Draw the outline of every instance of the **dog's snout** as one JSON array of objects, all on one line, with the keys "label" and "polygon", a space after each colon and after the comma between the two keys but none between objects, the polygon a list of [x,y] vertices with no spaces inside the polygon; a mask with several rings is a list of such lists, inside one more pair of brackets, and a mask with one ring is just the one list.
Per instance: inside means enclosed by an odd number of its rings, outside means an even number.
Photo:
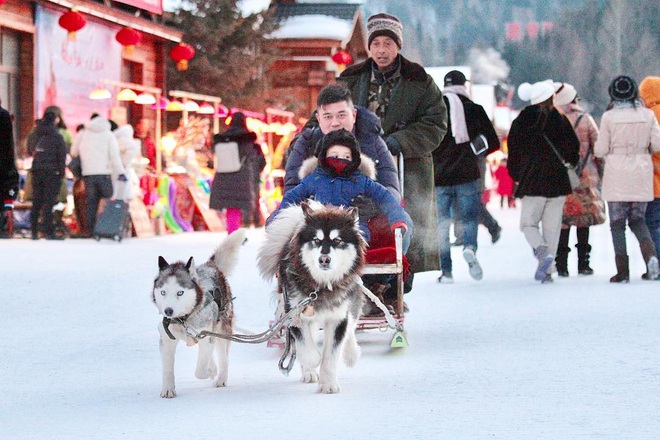
[{"label": "dog's snout", "polygon": [[321,255],[319,258],[319,263],[323,266],[327,266],[330,264],[331,260],[330,256],[325,254],[321,254]]},{"label": "dog's snout", "polygon": [[169,317],[171,317],[172,316],[174,312],[173,309],[168,307],[169,308],[164,309],[164,314]]}]

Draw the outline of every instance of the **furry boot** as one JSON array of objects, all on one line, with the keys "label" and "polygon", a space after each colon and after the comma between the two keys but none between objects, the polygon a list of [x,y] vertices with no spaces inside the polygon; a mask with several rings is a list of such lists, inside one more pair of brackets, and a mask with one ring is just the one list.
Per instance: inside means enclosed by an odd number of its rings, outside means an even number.
[{"label": "furry boot", "polygon": [[645,239],[640,242],[640,248],[642,255],[647,267],[647,272],[642,275],[642,279],[649,280],[655,280],[660,278],[660,269],[658,260],[654,244],[650,239]]},{"label": "furry boot", "polygon": [[588,244],[577,243],[576,247],[578,254],[578,273],[582,275],[592,275],[594,270],[589,266],[591,246]]},{"label": "furry boot", "polygon": [[610,278],[610,282],[615,283],[629,283],[629,259],[628,255],[617,254],[615,257],[615,261],[617,270],[617,274]]}]

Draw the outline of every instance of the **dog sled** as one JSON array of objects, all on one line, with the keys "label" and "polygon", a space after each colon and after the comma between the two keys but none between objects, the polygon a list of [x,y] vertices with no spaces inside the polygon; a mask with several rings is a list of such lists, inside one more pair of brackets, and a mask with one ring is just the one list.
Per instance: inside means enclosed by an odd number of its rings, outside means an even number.
[{"label": "dog sled", "polygon": [[[392,329],[396,331],[389,345],[393,348],[402,348],[408,345],[403,325],[405,320],[404,287],[404,281],[410,269],[406,258],[403,254],[403,231],[400,227],[391,232],[386,218],[381,216],[376,218],[369,222],[371,234],[371,248],[367,250],[365,257],[366,262],[362,270],[362,276],[377,276],[388,280],[388,290],[390,294],[387,300],[378,292],[374,292],[362,282],[361,287],[366,297],[365,302],[373,302],[375,311],[367,315],[362,314],[358,320],[356,330],[372,330],[377,329],[384,332]],[[267,341],[267,347],[285,348],[286,327],[283,326],[272,338]],[[397,168],[399,177],[401,194],[403,198],[403,155],[398,155],[397,160]],[[276,316],[282,315],[282,310],[278,310]],[[270,321],[271,327],[276,321]],[[392,291],[394,297],[392,301]]]}]

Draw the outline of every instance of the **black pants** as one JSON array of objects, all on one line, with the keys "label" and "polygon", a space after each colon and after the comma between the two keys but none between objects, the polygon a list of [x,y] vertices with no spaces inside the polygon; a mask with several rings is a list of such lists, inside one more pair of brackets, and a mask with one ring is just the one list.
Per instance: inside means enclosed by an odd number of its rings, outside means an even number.
[{"label": "black pants", "polygon": [[101,198],[111,198],[113,194],[112,180],[110,175],[90,175],[88,176],[84,176],[84,180],[86,195],[87,206],[86,215],[86,225],[89,233],[93,233],[96,221],[96,217]]},{"label": "black pants", "polygon": [[33,235],[38,234],[38,221],[43,211],[43,221],[45,233],[49,236],[53,236],[55,227],[53,221],[53,207],[56,203],[57,196],[59,192],[61,184],[61,175],[55,171],[45,170],[32,170],[33,198],[33,207],[31,213],[31,230]]}]

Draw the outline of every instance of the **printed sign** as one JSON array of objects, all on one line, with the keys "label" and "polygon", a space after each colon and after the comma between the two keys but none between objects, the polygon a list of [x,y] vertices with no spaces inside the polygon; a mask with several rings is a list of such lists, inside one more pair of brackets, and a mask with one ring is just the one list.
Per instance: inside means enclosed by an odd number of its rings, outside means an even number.
[{"label": "printed sign", "polygon": [[201,188],[195,185],[189,185],[188,188],[192,196],[196,206],[203,218],[209,230],[213,232],[221,232],[226,231],[226,228],[218,216],[217,212],[209,208],[209,202],[210,196]]}]

